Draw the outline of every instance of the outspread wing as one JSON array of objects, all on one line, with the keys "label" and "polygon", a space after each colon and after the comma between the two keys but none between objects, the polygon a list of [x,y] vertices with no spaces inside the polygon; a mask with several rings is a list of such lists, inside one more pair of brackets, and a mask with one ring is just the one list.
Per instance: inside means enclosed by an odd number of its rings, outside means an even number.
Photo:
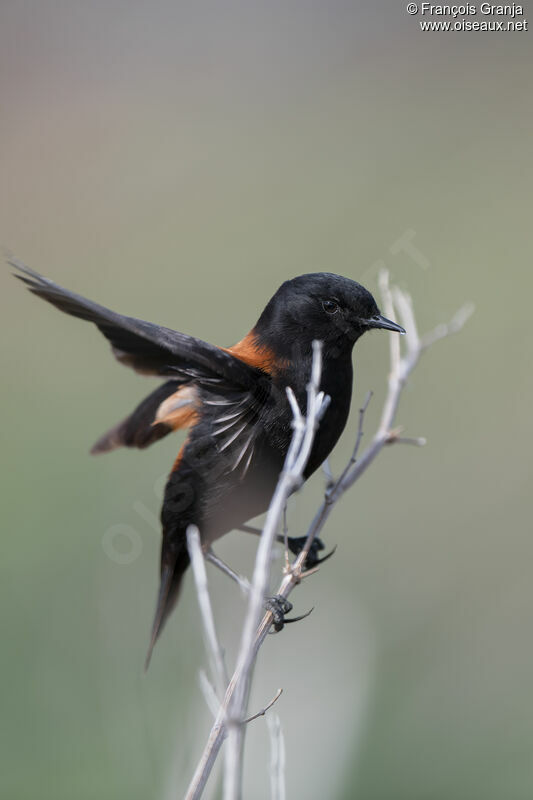
[{"label": "outspread wing", "polygon": [[119,314],[67,290],[37,273],[16,259],[9,258],[8,262],[17,270],[16,277],[26,283],[30,291],[66,313],[93,323],[109,341],[118,360],[140,372],[171,377],[183,381],[191,380],[211,384],[226,382],[230,385],[243,389],[249,389],[262,374],[260,369],[222,349],[196,338],[162,326]]}]

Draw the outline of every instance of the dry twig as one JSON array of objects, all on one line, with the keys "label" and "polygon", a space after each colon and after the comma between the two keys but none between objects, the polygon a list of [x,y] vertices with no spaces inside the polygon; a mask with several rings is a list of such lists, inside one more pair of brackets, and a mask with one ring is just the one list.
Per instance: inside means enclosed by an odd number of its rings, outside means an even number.
[{"label": "dry twig", "polygon": [[210,658],[212,671],[219,700],[223,697],[228,680],[221,647],[218,641],[208,588],[204,557],[202,550],[198,527],[189,524],[187,531],[187,542],[190,560],[195,580],[198,599],[204,628],[206,647]]},{"label": "dry twig", "polygon": [[270,735],[271,749],[270,772],[271,794],[271,800],[285,800],[286,795],[285,790],[285,744],[280,720],[277,714],[267,716],[267,725]]},{"label": "dry twig", "polygon": [[304,470],[310,454],[316,430],[327,403],[324,393],[319,391],[321,372],[321,344],[314,341],[312,371],[308,387],[307,414],[303,417],[293,392],[289,387],[287,391],[293,414],[293,424],[294,432],[284,466],[270,505],[257,552],[247,612],[236,666],[234,689],[229,700],[227,714],[227,725],[229,732],[224,789],[224,797],[236,798],[241,797],[242,763],[244,728],[242,721],[245,713],[251,675],[256,653],[255,644],[257,627],[268,589],[272,551],[278,529],[288,498],[302,483]]}]

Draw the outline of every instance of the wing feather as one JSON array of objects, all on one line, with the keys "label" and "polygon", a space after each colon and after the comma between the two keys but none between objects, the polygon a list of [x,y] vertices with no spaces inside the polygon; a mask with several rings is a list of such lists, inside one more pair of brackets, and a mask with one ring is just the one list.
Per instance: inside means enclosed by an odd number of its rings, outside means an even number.
[{"label": "wing feather", "polygon": [[119,314],[70,291],[49,280],[14,258],[9,258],[8,262],[17,270],[16,276],[27,285],[30,291],[50,303],[63,312],[95,324],[110,343],[118,359],[123,363],[141,372],[172,377],[182,380],[196,380],[210,383],[227,382],[233,386],[246,389],[251,387],[262,373],[260,369],[233,355],[228,351],[169,328]]}]

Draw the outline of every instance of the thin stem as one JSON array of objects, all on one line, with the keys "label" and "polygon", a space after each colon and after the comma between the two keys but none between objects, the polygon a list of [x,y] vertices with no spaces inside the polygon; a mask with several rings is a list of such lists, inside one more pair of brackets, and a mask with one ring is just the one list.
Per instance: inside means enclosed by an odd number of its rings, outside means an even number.
[{"label": "thin stem", "polygon": [[286,796],[285,781],[285,743],[280,719],[277,714],[267,716],[267,722],[270,738],[271,749],[270,770],[271,800],[285,800]]},{"label": "thin stem", "polygon": [[244,577],[235,572],[228,564],[221,559],[210,549],[206,554],[205,559],[212,564],[238,584],[239,587],[244,594],[248,594],[250,587],[249,581]]},{"label": "thin stem", "polygon": [[268,710],[275,704],[283,692],[283,688],[279,688],[276,694],[270,702],[263,708],[258,712],[247,718],[242,721],[242,724],[247,724],[252,721],[260,717],[265,715]]},{"label": "thin stem", "polygon": [[223,698],[228,681],[222,652],[217,635],[208,588],[207,576],[204,558],[200,541],[199,529],[193,525],[189,525],[187,529],[187,544],[196,586],[199,605],[203,622],[206,646],[210,658],[212,671],[219,699]]},{"label": "thin stem", "polygon": [[224,787],[224,800],[237,800],[241,797],[242,757],[244,731],[242,720],[244,716],[251,672],[255,659],[255,647],[256,631],[268,586],[272,549],[283,510],[290,495],[302,482],[302,474],[310,454],[324,395],[318,391],[321,373],[321,344],[314,341],[311,377],[308,387],[307,415],[304,420],[292,391],[288,388],[287,393],[293,413],[293,435],[284,466],[270,505],[257,552],[247,612],[235,672],[237,677],[228,708],[229,736]]}]

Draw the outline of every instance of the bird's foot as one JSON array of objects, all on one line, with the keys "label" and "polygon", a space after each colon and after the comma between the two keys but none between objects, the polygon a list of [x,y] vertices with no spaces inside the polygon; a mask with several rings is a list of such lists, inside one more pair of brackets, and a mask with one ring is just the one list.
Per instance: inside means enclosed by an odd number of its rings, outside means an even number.
[{"label": "bird's foot", "polygon": [[[326,555],[322,557],[319,557],[318,553],[325,549],[325,545],[321,539],[315,538],[312,543],[304,565],[304,570],[309,570],[316,567],[331,557],[334,553],[336,548]],[[289,550],[297,557],[304,547],[307,540],[306,536],[300,537],[288,537],[288,544]]]},{"label": "bird's foot", "polygon": [[294,606],[286,598],[281,595],[276,595],[265,600],[264,606],[266,610],[271,612],[273,617],[273,625],[275,632],[279,632],[283,629],[285,624],[296,622],[301,620],[308,616],[313,609],[302,615],[293,618],[287,619],[285,615],[291,611]]},{"label": "bird's foot", "polygon": [[292,603],[279,594],[265,599],[264,608],[272,613],[273,621],[273,626],[276,632],[281,631],[288,620],[285,619],[285,614],[290,613],[293,607]]}]

